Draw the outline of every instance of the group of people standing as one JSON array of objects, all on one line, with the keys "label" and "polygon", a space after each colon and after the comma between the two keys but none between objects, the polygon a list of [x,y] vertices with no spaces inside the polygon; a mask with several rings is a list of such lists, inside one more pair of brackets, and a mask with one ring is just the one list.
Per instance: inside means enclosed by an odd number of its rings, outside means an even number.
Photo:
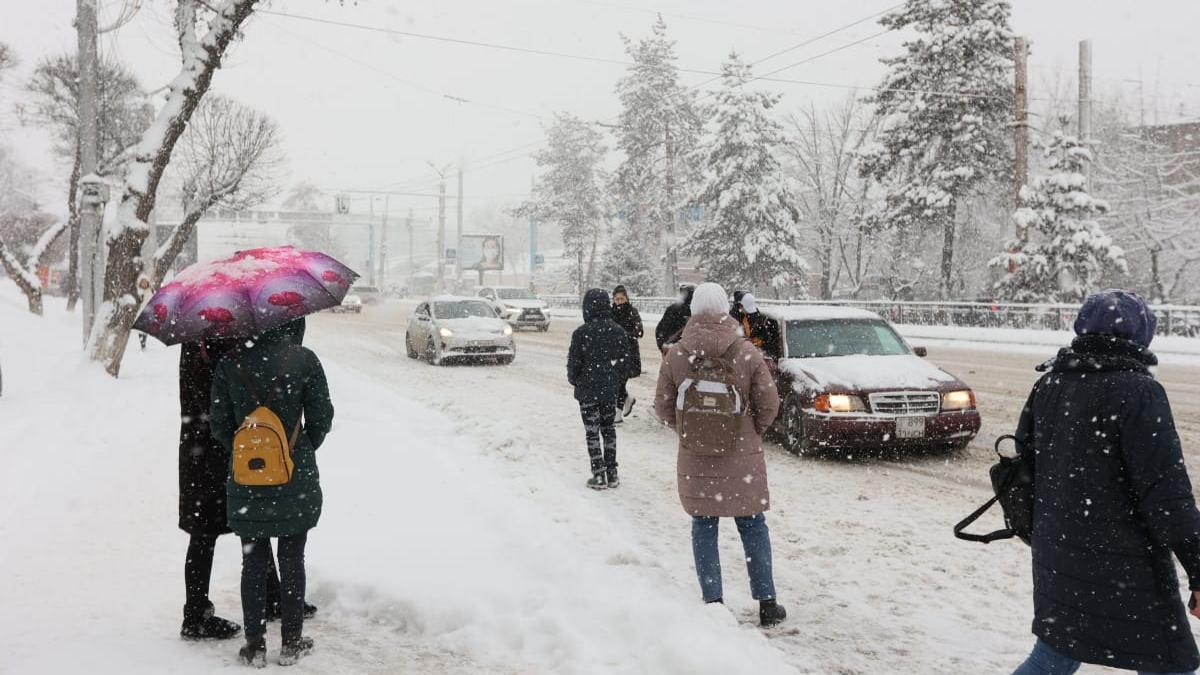
[{"label": "group of people standing", "polygon": [[[666,310],[654,333],[663,357],[653,409],[658,419],[678,433],[677,483],[680,501],[692,520],[692,537],[695,565],[702,596],[706,603],[723,603],[724,597],[717,538],[719,519],[733,517],[742,540],[754,598],[759,601],[761,625],[776,625],[786,617],[786,609],[777,603],[769,532],[764,513],[770,508],[762,435],[777,416],[781,400],[761,349],[771,338],[750,294],[739,294],[732,306],[724,289],[713,283],[680,286],[680,299]],[[644,332],[640,317],[622,286],[615,289],[611,303],[604,289],[591,289],[583,295],[583,324],[573,332],[567,363],[568,380],[574,387],[585,429],[591,473],[586,486],[599,490],[618,487],[615,420],[630,413],[634,400],[627,391],[627,380],[642,374],[638,342]],[[738,400],[734,410],[695,410],[696,415],[720,420],[710,433],[689,435],[684,429],[691,411],[683,402],[696,383],[706,384],[696,373],[702,363],[719,372],[715,381]],[[700,400],[718,399],[706,388]]]},{"label": "group of people standing", "polygon": [[[181,637],[191,640],[232,639],[243,629],[237,623],[217,616],[208,593],[217,537],[233,531],[241,540],[243,556],[241,594],[246,643],[238,652],[242,663],[258,667],[266,666],[266,628],[268,621],[281,620],[282,643],[278,662],[288,666],[312,651],[314,641],[303,633],[304,620],[316,614],[316,608],[305,601],[306,580],[304,552],[308,531],[317,525],[323,502],[315,454],[330,431],[334,413],[322,365],[314,353],[302,346],[306,320],[299,318],[250,340],[210,340],[182,345],[179,374],[181,421],[179,452],[179,527],[191,536],[185,563],[185,600]],[[242,485],[232,479],[230,461],[234,439],[245,418],[262,405],[270,408],[294,435],[288,447],[294,464],[289,480],[279,485]],[[278,539],[278,565],[271,544],[271,538]]]}]

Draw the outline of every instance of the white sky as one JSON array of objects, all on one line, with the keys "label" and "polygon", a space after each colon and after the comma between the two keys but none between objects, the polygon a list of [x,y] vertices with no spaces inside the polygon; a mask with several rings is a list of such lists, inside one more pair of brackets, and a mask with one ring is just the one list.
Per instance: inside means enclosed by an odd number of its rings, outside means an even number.
[{"label": "white sky", "polygon": [[[291,183],[304,178],[326,188],[433,190],[435,183],[427,162],[465,164],[468,214],[491,202],[513,202],[528,190],[533,164],[526,150],[497,155],[541,140],[541,120],[560,109],[591,119],[606,120],[618,112],[613,87],[623,70],[622,66],[495,50],[261,15],[253,18],[214,81],[212,89],[275,116],[285,133]],[[265,9],[378,27],[620,60],[626,59],[618,33],[640,36],[648,32],[656,10],[663,12],[683,67],[714,71],[731,48],[752,61],[896,5],[899,0],[747,0],[736,3],[725,0],[362,0],[358,1],[272,0]],[[1013,30],[1032,39],[1031,74],[1034,90],[1058,77],[1073,78],[1078,39],[1093,39],[1096,88],[1137,96],[1140,78],[1155,92],[1164,117],[1200,116],[1200,39],[1200,0],[1014,0]],[[12,44],[23,64],[0,84],[0,139],[46,176],[40,189],[49,203],[60,201],[62,168],[55,165],[45,133],[21,127],[11,108],[20,85],[39,58],[75,49],[74,0],[0,0],[0,40]],[[166,84],[178,66],[170,25],[171,1],[147,0],[132,24],[102,37],[102,52],[129,64],[148,89]],[[832,84],[870,86],[882,75],[878,57],[895,52],[901,37],[890,33],[782,72],[778,77]],[[868,37],[882,30],[872,19],[764,63],[757,72],[786,65]],[[849,93],[842,88],[770,83],[784,94],[783,108],[838,101]],[[432,199],[392,199],[392,208],[432,209]],[[100,0],[104,17],[117,14],[121,0]],[[477,101],[489,106],[455,102],[443,94]],[[709,77],[688,73],[684,82],[699,83]]]}]

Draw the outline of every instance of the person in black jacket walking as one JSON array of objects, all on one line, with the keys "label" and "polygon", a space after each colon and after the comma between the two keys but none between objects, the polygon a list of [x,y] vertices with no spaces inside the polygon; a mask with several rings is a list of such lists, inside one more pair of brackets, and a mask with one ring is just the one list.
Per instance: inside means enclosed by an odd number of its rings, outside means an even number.
[{"label": "person in black jacket walking", "polygon": [[684,283],[679,286],[680,299],[676,302],[667,307],[655,329],[656,343],[660,351],[664,351],[668,346],[679,340],[691,314],[690,305],[696,287],[692,284]]},{"label": "person in black jacket walking", "polygon": [[644,326],[638,310],[630,302],[626,288],[622,284],[614,287],[613,296],[613,317],[617,324],[623,328],[629,339],[629,371],[618,396],[617,407],[620,412],[617,422],[630,414],[637,399],[629,396],[627,385],[629,380],[640,376],[642,372],[642,365],[640,356],[639,339],[644,336]]},{"label": "person in black jacket walking", "polygon": [[585,429],[592,476],[587,483],[593,489],[616,488],[619,484],[617,469],[615,418],[617,398],[629,371],[629,340],[627,334],[612,318],[612,310],[607,292],[601,289],[591,289],[586,292],[583,303],[584,323],[573,332],[568,356],[567,369],[569,383],[574,386],[574,395],[579,404]]},{"label": "person in black jacket walking", "polygon": [[1033,452],[1035,478],[1032,547],[1034,595],[1033,633],[1039,638],[1029,658],[1014,675],[1073,673],[1083,662],[1142,672],[1185,673],[1200,667],[1200,658],[1179,591],[1172,553],[1186,569],[1193,600],[1200,590],[1200,521],[1166,393],[1148,369],[1158,361],[1149,349],[1157,319],[1143,299],[1132,292],[1113,290],[1089,296],[1074,323],[1078,337],[1054,359],[1038,367],[1046,373],[1037,381],[1021,416],[1016,435],[1024,452]]}]

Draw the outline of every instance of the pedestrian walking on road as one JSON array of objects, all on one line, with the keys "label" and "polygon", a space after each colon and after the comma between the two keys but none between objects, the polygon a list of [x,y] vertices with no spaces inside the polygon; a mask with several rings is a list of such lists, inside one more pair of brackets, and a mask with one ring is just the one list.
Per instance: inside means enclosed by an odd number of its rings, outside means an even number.
[{"label": "pedestrian walking on road", "polygon": [[1083,662],[1148,673],[1189,673],[1200,667],[1200,657],[1180,594],[1172,553],[1186,570],[1193,603],[1200,595],[1200,519],[1166,393],[1149,370],[1158,361],[1149,349],[1157,322],[1148,304],[1135,293],[1112,290],[1089,296],[1076,317],[1074,342],[1038,369],[1045,372],[1032,389],[1015,433],[1023,452],[1033,452],[1034,490],[1032,553],[1035,645],[1029,658],[1015,671],[1016,675],[1074,673]]},{"label": "pedestrian walking on road", "polygon": [[625,381],[622,385],[618,400],[618,421],[631,414],[636,398],[629,396],[627,384],[629,380],[638,377],[642,374],[642,364],[640,354],[639,340],[644,336],[644,326],[639,312],[630,301],[626,288],[622,285],[617,285],[613,292],[613,318],[625,331],[629,339],[629,370]]},{"label": "pedestrian walking on road", "polygon": [[705,603],[724,602],[717,534],[720,517],[734,517],[743,545],[753,596],[760,604],[760,623],[764,626],[776,625],[786,617],[786,611],[776,600],[769,533],[764,514],[769,508],[769,493],[761,437],[778,413],[780,401],[774,380],[761,352],[738,334],[737,324],[729,314],[728,296],[718,284],[706,283],[696,288],[690,306],[690,318],[680,340],[665,353],[660,371],[655,404],[657,417],[679,434],[677,478],[679,497],[686,512],[692,517],[692,539],[696,570]]},{"label": "pedestrian walking on road", "polygon": [[[305,584],[304,552],[308,531],[318,524],[323,500],[315,454],[331,428],[334,413],[323,368],[315,354],[300,345],[304,330],[304,319],[298,319],[267,332],[227,356],[218,365],[213,380],[212,433],[232,455],[232,470],[227,486],[227,515],[230,528],[242,539],[243,563],[241,584],[246,643],[239,653],[244,664],[264,666],[267,602],[265,586],[272,538],[279,538],[278,562],[282,588],[282,643],[280,664],[292,664],[312,650],[313,640],[303,635]],[[259,452],[258,447],[269,448],[272,452]]]},{"label": "pedestrian walking on road", "polygon": [[574,388],[574,394],[581,410],[590,461],[591,477],[587,482],[588,487],[596,489],[615,488],[619,485],[615,420],[617,399],[629,371],[629,340],[627,334],[612,318],[612,309],[607,292],[602,289],[591,289],[586,292],[583,303],[584,324],[575,329],[572,335],[567,364],[568,381]]},{"label": "pedestrian walking on road", "polygon": [[679,300],[667,307],[655,329],[656,343],[660,351],[664,351],[668,346],[679,340],[691,314],[690,306],[695,288],[693,284],[684,283],[679,286]]}]

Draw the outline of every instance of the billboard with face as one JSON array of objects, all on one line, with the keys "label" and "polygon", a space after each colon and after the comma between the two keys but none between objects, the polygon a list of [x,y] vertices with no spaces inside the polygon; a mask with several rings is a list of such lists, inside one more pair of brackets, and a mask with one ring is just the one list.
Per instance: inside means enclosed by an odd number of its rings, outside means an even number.
[{"label": "billboard with face", "polygon": [[461,240],[461,249],[460,253],[462,269],[483,271],[504,270],[504,254],[503,235],[479,234],[463,234]]}]

